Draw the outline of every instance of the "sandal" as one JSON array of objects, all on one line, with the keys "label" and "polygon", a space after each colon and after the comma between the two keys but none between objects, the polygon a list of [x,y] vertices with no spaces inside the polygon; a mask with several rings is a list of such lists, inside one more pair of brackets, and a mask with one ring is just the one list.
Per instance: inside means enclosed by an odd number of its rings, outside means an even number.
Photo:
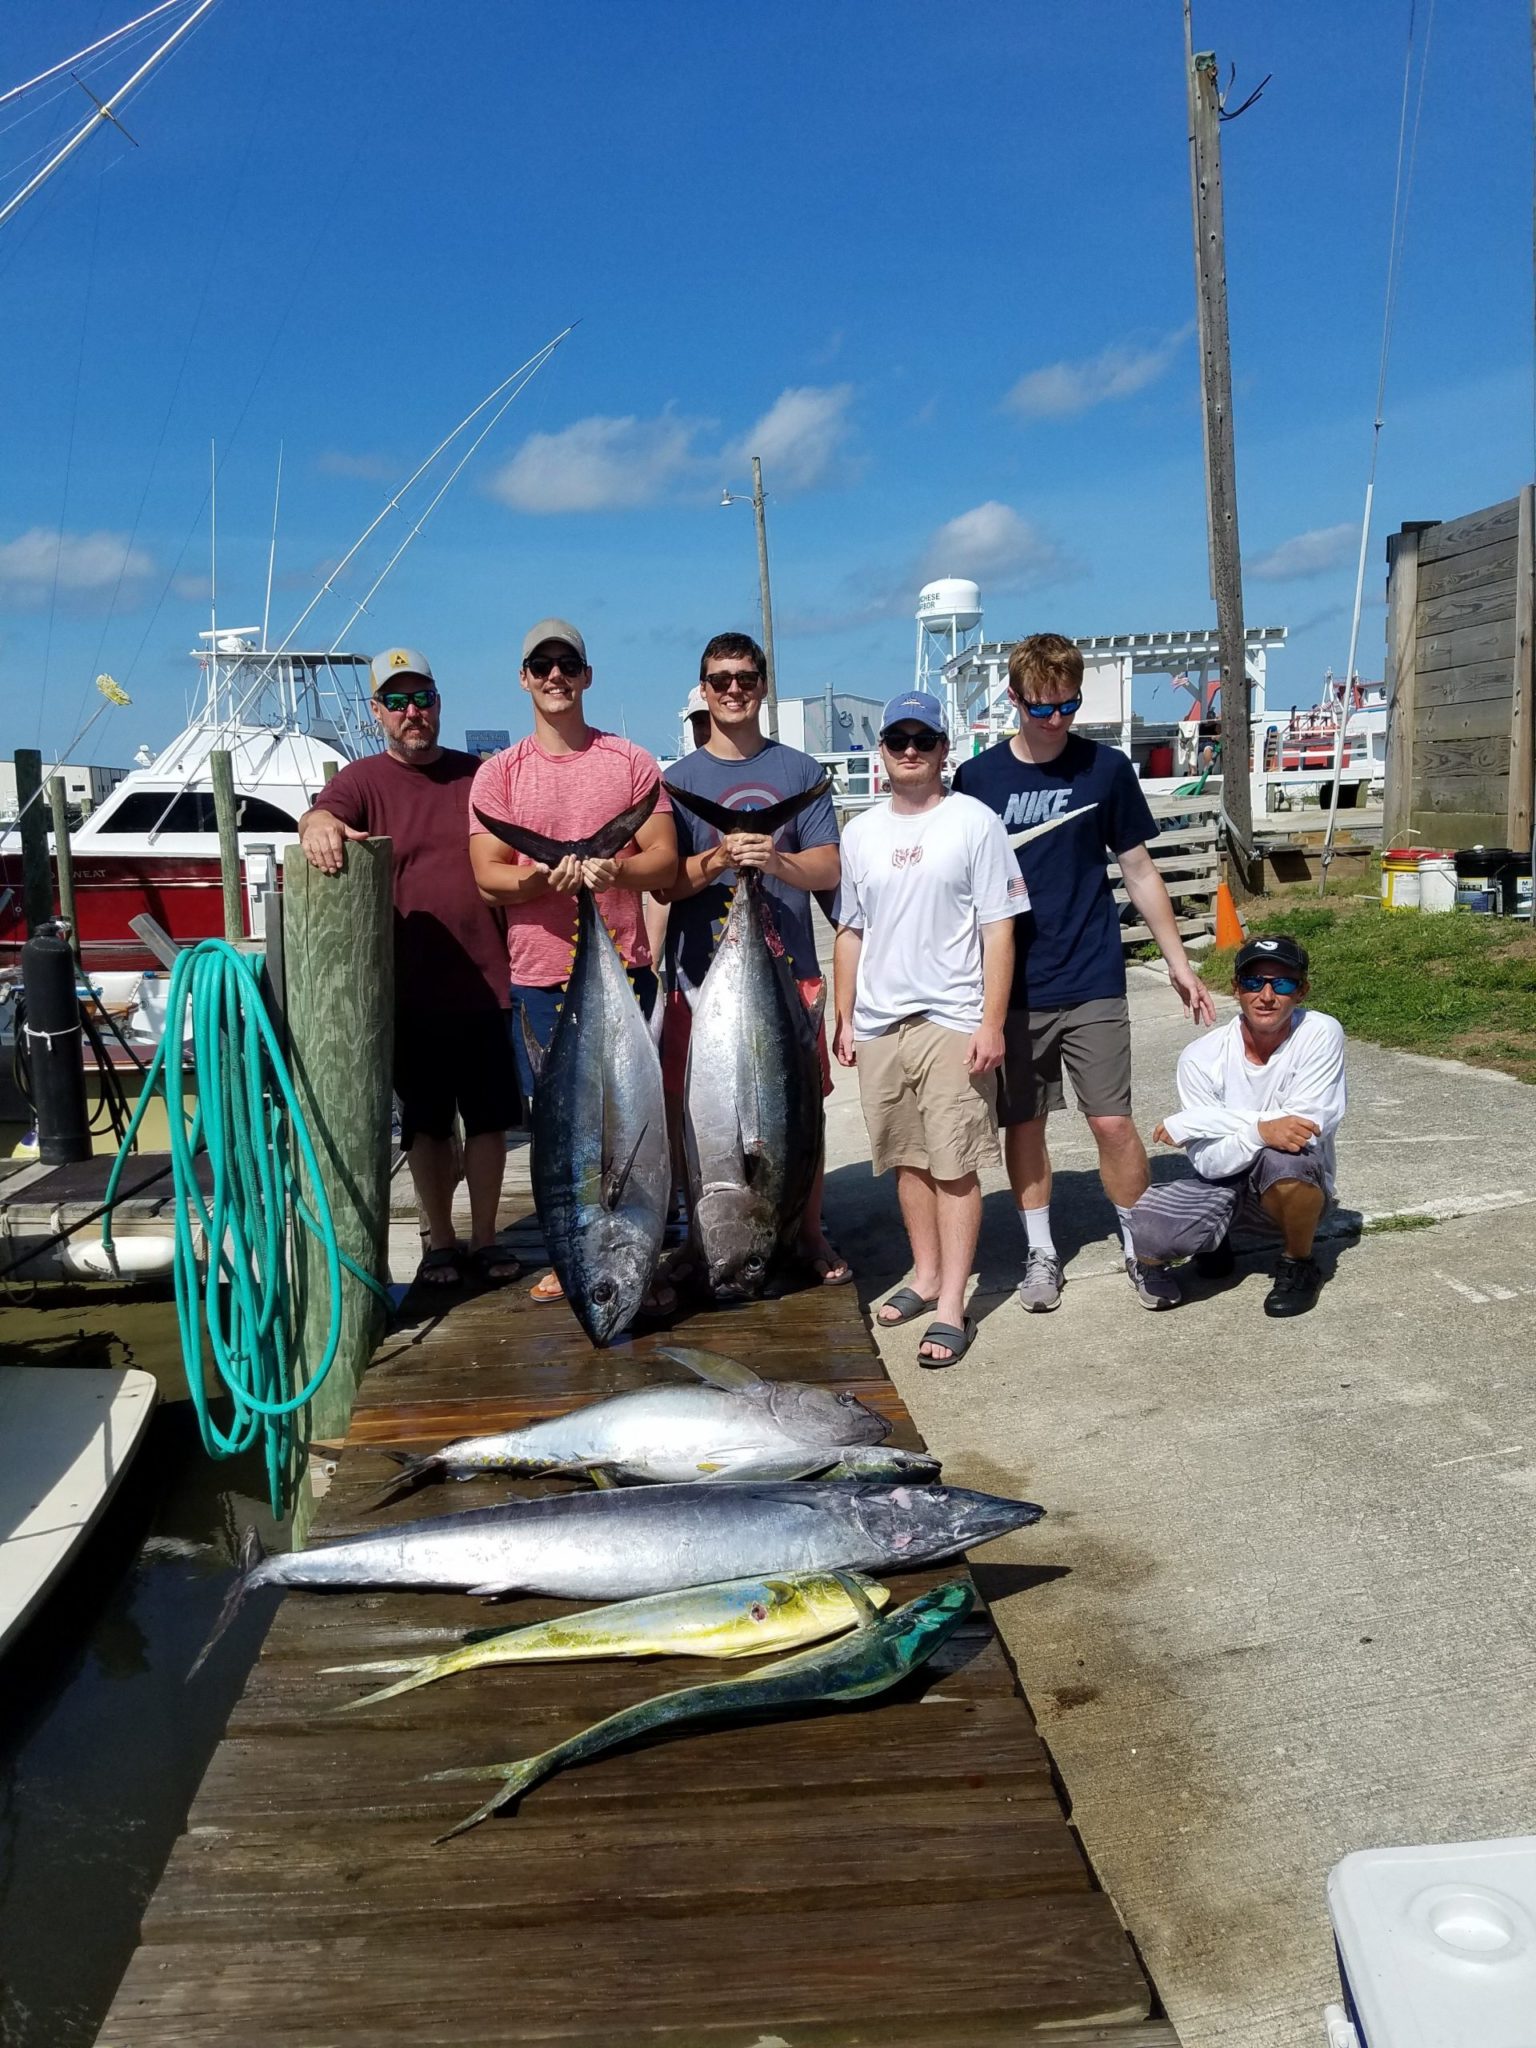
[{"label": "sandal", "polygon": [[925,1356],[920,1347],[917,1362],[922,1368],[943,1369],[958,1363],[971,1347],[978,1333],[978,1327],[972,1316],[965,1314],[961,1329],[943,1322],[933,1322],[924,1333],[920,1344],[935,1344],[943,1347],[951,1354],[946,1357]]},{"label": "sandal", "polygon": [[801,1251],[802,1263],[815,1275],[823,1286],[838,1287],[850,1284],[854,1278],[853,1268],[828,1237],[825,1241],[826,1255]]},{"label": "sandal", "polygon": [[444,1291],[460,1286],[463,1282],[465,1253],[460,1244],[426,1250],[422,1256],[411,1284]]},{"label": "sandal", "polygon": [[[893,1328],[931,1312],[937,1307],[937,1298],[924,1298],[913,1288],[904,1286],[894,1291],[876,1310],[874,1320],[879,1328]],[[888,1317],[882,1312],[888,1308],[898,1312]]]},{"label": "sandal", "polygon": [[467,1258],[468,1269],[479,1283],[489,1288],[511,1283],[521,1277],[524,1269],[521,1261],[510,1248],[498,1238],[483,1246],[471,1249]]},{"label": "sandal", "polygon": [[544,1304],[558,1303],[565,1299],[563,1288],[557,1274],[550,1268],[529,1290],[529,1299],[537,1303]]},{"label": "sandal", "polygon": [[643,1299],[636,1313],[638,1318],[666,1319],[672,1316],[678,1308],[678,1296],[673,1287],[659,1273]]}]

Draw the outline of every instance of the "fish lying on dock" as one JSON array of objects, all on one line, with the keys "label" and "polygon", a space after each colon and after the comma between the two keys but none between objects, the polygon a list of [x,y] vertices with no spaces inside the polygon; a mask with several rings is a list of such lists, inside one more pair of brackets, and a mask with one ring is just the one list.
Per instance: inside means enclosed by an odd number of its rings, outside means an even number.
[{"label": "fish lying on dock", "polygon": [[[659,1055],[619,955],[588,887],[577,894],[577,940],[571,973],[549,1046],[527,1045],[537,1080],[531,1112],[533,1198],[549,1255],[571,1307],[594,1346],[606,1346],[630,1325],[656,1275],[671,1192],[671,1169]],[[609,860],[634,838],[657,804],[660,778],[636,805],[584,840],[559,841],[475,811],[485,828],[532,861],[553,867],[565,856]]]},{"label": "fish lying on dock", "polygon": [[[786,959],[769,946],[762,878],[755,869],[742,869],[727,921],[693,1005],[684,1098],[684,1137],[692,1236],[713,1294],[728,1297],[760,1295],[780,1244],[795,1232],[821,1162],[823,1143],[822,1079],[817,1044],[818,1017],[808,1013]],[[743,831],[770,836],[825,791],[831,778],[825,776],[814,787],[762,809],[736,810],[668,784],[670,796],[723,835]]]},{"label": "fish lying on dock", "polygon": [[[790,1576],[761,1576],[622,1602],[544,1622],[482,1633],[447,1653],[406,1660],[325,1667],[329,1673],[409,1674],[398,1681],[335,1710],[344,1714],[383,1701],[463,1671],[503,1664],[672,1655],[722,1659],[750,1657],[812,1644],[853,1627],[860,1615],[839,1574],[815,1573]],[[884,1607],[890,1596],[884,1586],[860,1580],[861,1588],[870,1604]]]},{"label": "fish lying on dock", "polygon": [[[836,1393],[803,1382],[766,1380],[744,1365],[715,1353],[681,1347],[658,1347],[660,1354],[686,1367],[702,1384],[659,1383],[630,1390],[519,1429],[459,1440],[425,1456],[388,1452],[405,1468],[373,1504],[382,1505],[433,1479],[491,1473],[533,1475],[580,1474],[599,1466],[617,1479],[677,1483],[724,1479],[791,1479],[825,1471],[853,1447],[880,1445],[891,1426],[850,1392]],[[886,1463],[881,1473],[899,1477],[896,1464]]]},{"label": "fish lying on dock", "polygon": [[269,1586],[325,1590],[365,1588],[460,1590],[482,1598],[532,1594],[575,1600],[617,1600],[751,1576],[836,1570],[878,1573],[932,1563],[1036,1522],[1045,1511],[1036,1504],[945,1486],[839,1480],[813,1484],[732,1482],[710,1485],[657,1485],[537,1497],[390,1527],[295,1552],[264,1556],[254,1530],[243,1540],[240,1573],[195,1671],[250,1592]]},{"label": "fish lying on dock", "polygon": [[977,1597],[965,1581],[954,1581],[933,1589],[881,1619],[856,1582],[844,1575],[848,1596],[859,1609],[859,1623],[853,1635],[781,1660],[745,1676],[667,1693],[619,1711],[543,1753],[508,1763],[452,1769],[431,1774],[431,1782],[492,1780],[500,1782],[494,1796],[437,1840],[445,1841],[470,1829],[562,1769],[659,1729],[776,1709],[790,1709],[832,1701],[858,1701],[888,1689],[928,1660],[969,1615]]}]

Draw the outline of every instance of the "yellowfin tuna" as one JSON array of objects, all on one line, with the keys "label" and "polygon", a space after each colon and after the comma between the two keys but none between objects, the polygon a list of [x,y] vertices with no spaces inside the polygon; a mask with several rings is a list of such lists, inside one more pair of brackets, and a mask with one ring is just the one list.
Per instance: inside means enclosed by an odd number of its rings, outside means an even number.
[{"label": "yellowfin tuna", "polygon": [[[838,1574],[815,1572],[736,1580],[616,1603],[562,1618],[476,1636],[455,1650],[419,1659],[326,1667],[332,1673],[407,1673],[400,1681],[335,1710],[344,1713],[383,1701],[459,1672],[500,1664],[677,1655],[731,1660],[815,1644],[854,1626],[860,1613]],[[850,1573],[873,1607],[883,1607],[890,1597],[885,1587]]]}]

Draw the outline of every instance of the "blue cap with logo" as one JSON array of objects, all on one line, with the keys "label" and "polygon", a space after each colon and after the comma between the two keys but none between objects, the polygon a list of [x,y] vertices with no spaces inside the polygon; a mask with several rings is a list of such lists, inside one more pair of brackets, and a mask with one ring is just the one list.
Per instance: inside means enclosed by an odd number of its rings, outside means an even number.
[{"label": "blue cap with logo", "polygon": [[913,690],[888,700],[883,710],[880,730],[882,735],[897,723],[906,722],[922,725],[941,735],[946,734],[944,710],[939,700],[933,694]]}]

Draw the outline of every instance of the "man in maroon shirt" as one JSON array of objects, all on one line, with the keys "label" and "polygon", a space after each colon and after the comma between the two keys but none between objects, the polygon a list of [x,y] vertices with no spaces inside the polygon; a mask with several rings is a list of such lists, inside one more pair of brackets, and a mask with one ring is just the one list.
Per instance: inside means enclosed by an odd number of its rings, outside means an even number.
[{"label": "man in maroon shirt", "polygon": [[376,836],[392,840],[395,923],[395,1089],[401,1103],[401,1140],[428,1228],[428,1246],[416,1278],[430,1285],[453,1285],[463,1276],[465,1255],[454,1234],[451,1208],[459,1168],[452,1134],[455,1110],[464,1121],[463,1169],[472,1210],[468,1266],[486,1283],[515,1279],[521,1264],[496,1238],[496,1222],[505,1162],[505,1130],[521,1120],[521,1103],[507,1023],[510,992],[504,919],[480,895],[469,860],[469,797],[479,759],[439,745],[440,700],[429,663],[415,650],[393,647],[372,661],[372,710],[385,739],[385,752],[348,764],[322,790],[298,824],[305,858],[324,874],[341,872],[346,841]]}]

